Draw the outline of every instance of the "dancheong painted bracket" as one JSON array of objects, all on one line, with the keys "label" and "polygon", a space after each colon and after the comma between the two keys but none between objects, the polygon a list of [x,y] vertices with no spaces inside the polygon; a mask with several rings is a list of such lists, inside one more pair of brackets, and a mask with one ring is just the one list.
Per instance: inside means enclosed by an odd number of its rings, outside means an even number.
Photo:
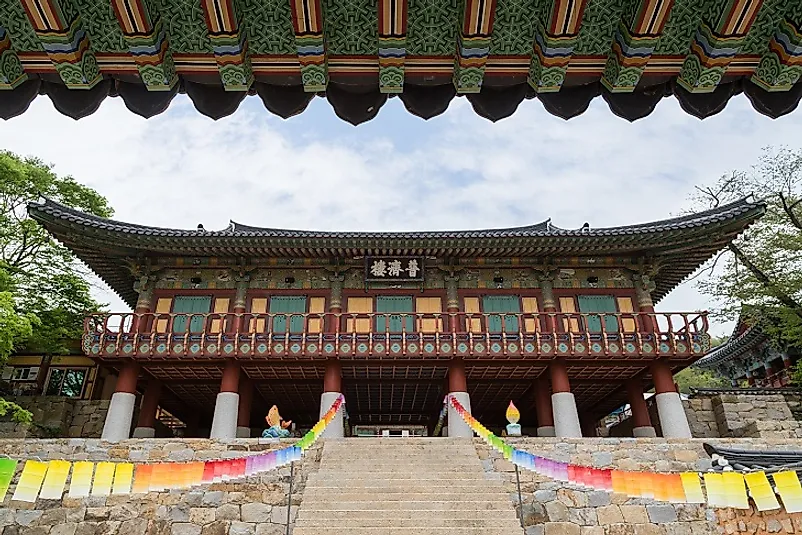
[{"label": "dancheong painted bracket", "polygon": [[802,94],[802,3],[791,0],[458,0],[161,0],[1,0],[0,5],[0,117],[7,119],[23,113],[36,96],[46,94],[60,112],[77,119],[93,113],[107,96],[121,97],[132,112],[149,118],[166,110],[177,92],[187,93],[200,113],[216,119],[233,113],[247,95],[259,95],[268,110],[285,118],[301,113],[315,95],[327,98],[339,117],[355,125],[375,117],[388,98],[397,95],[410,113],[426,119],[443,113],[455,96],[464,95],[479,115],[494,121],[511,115],[525,99],[538,98],[549,112],[566,119],[581,114],[595,97],[603,96],[613,113],[631,121],[648,115],[662,98],[673,94],[687,113],[703,118],[722,111],[731,97],[744,92],[758,112],[775,118],[796,109]]}]

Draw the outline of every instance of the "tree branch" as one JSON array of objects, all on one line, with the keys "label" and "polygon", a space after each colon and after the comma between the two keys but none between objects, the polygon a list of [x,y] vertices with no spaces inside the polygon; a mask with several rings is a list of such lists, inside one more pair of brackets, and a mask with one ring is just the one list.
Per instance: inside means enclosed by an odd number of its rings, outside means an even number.
[{"label": "tree branch", "polygon": [[802,230],[802,223],[792,209],[799,204],[800,200],[798,200],[792,204],[789,205],[785,196],[782,192],[778,192],[784,211],[788,216],[792,223],[797,229]]},{"label": "tree branch", "polygon": [[802,310],[799,304],[790,296],[780,290],[762,270],[758,267],[734,244],[731,242],[728,246],[729,250],[733,252],[736,257],[769,292],[774,297],[780,301],[784,305],[789,308],[798,316],[802,319]]}]

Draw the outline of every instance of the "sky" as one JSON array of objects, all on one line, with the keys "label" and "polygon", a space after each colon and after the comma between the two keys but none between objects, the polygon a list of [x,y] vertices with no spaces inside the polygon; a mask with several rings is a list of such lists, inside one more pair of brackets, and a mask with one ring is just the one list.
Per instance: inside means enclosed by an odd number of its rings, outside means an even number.
[{"label": "sky", "polygon": [[[178,95],[166,113],[147,120],[128,112],[120,98],[107,98],[95,114],[77,121],[59,114],[45,95],[37,98],[25,114],[0,124],[0,147],[22,155],[34,155],[51,164],[58,174],[69,174],[108,198],[118,220],[164,227],[222,229],[232,220],[256,226],[328,230],[424,230],[487,228],[533,224],[551,218],[553,224],[564,228],[617,226],[665,219],[690,208],[694,185],[710,184],[723,174],[755,164],[764,146],[802,147],[798,111],[775,121],[756,113],[743,95],[733,98],[722,113],[701,121],[684,113],[673,96],[663,100],[649,117],[630,123],[613,115],[601,98],[595,99],[586,113],[568,121],[550,115],[537,100],[524,101],[512,117],[493,123],[476,115],[465,98],[454,99],[446,113],[427,122],[408,113],[398,99],[388,100],[375,119],[357,127],[338,119],[325,99],[315,98],[305,112],[286,121],[269,113],[257,97],[247,97],[235,114],[215,122],[196,112],[188,98]],[[705,310],[716,305],[691,282],[678,287],[657,306],[665,312]],[[128,310],[114,292],[98,283],[96,297],[114,311]],[[711,330],[714,335],[729,334],[732,324],[716,320]]]}]

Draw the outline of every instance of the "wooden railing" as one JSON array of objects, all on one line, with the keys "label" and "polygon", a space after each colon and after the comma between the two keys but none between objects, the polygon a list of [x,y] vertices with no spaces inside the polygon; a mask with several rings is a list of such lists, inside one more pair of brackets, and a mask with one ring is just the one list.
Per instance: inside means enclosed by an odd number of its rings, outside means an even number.
[{"label": "wooden railing", "polygon": [[230,313],[186,314],[154,314],[112,313],[87,316],[84,327],[83,348],[89,356],[108,357],[132,356],[146,358],[182,357],[187,358],[231,357],[245,358],[276,357],[386,356],[390,357],[413,356],[582,356],[593,357],[616,356],[638,357],[703,355],[709,348],[707,313],[590,313],[480,314],[458,313],[414,314],[371,313],[238,314]]},{"label": "wooden railing", "polygon": [[791,384],[791,376],[789,368],[785,368],[763,378],[755,380],[756,386],[767,388],[780,388],[792,385]]}]

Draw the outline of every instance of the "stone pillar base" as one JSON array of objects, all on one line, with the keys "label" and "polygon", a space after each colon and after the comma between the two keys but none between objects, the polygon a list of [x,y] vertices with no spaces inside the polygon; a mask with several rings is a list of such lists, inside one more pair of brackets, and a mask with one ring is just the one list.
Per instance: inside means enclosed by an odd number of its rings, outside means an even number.
[{"label": "stone pillar base", "polygon": [[569,392],[558,392],[552,394],[552,404],[555,427],[555,436],[562,438],[581,438],[582,434],[574,394]]},{"label": "stone pillar base", "polygon": [[155,428],[147,427],[135,427],[132,437],[135,438],[155,438]]},{"label": "stone pillar base", "polygon": [[[334,418],[319,437],[326,439],[337,439],[344,438],[344,420],[343,415],[344,407],[341,406]],[[320,419],[328,412],[334,402],[341,394],[338,392],[323,392],[321,396],[321,401],[319,415]]]},{"label": "stone pillar base", "polygon": [[231,392],[221,392],[217,395],[210,436],[211,439],[231,439],[236,438],[239,400],[239,394]]},{"label": "stone pillar base", "polygon": [[136,397],[133,393],[115,392],[112,396],[103,429],[101,439],[110,442],[115,442],[128,439],[131,428]]},{"label": "stone pillar base", "polygon": [[633,428],[633,437],[638,438],[652,438],[656,437],[656,432],[654,427],[650,426],[644,426],[638,427]]},{"label": "stone pillar base", "polygon": [[[473,438],[473,432],[470,427],[456,411],[449,401],[448,406],[448,437],[469,438]],[[450,395],[454,397],[470,414],[471,411],[470,398],[468,392],[451,392]]]},{"label": "stone pillar base", "polygon": [[655,395],[663,437],[668,438],[692,438],[692,434],[688,422],[687,418],[679,393],[675,392],[663,392]]},{"label": "stone pillar base", "polygon": [[236,431],[236,437],[239,438],[251,438],[251,429],[252,428],[248,427],[237,426]]},{"label": "stone pillar base", "polygon": [[556,437],[555,430],[555,426],[543,426],[537,428],[537,437]]}]

